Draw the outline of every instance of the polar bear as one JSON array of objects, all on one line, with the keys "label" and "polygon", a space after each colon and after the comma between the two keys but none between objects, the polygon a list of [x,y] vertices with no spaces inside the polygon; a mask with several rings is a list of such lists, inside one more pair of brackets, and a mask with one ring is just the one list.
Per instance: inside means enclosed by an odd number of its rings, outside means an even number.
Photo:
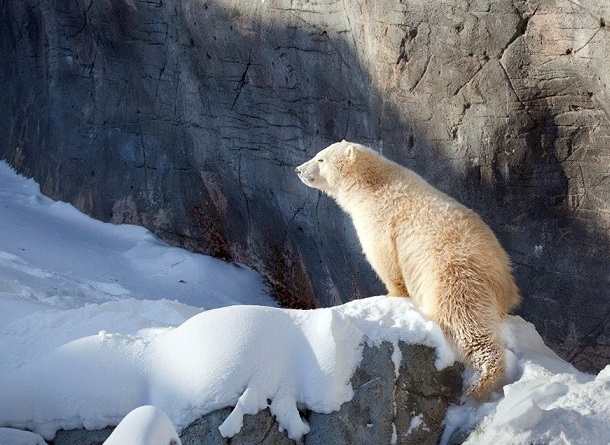
[{"label": "polar bear", "polygon": [[520,302],[520,296],[512,274],[509,258],[490,229],[477,214],[432,186],[414,172],[383,157],[367,147],[345,141],[331,145],[317,154],[314,158],[296,168],[297,175],[306,185],[323,191],[335,200],[351,217],[366,258],[387,288],[388,295],[409,297],[432,319],[437,322],[465,361],[478,372],[479,379],[468,388],[468,394],[480,399],[485,397],[503,381],[505,372],[505,353],[500,331],[504,316]]}]

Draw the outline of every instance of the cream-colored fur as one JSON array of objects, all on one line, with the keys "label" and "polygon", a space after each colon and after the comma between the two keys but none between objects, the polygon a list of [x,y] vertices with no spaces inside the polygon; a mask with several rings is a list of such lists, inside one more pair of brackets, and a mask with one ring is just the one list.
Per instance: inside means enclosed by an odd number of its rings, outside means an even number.
[{"label": "cream-colored fur", "polygon": [[366,147],[343,141],[330,146],[296,169],[300,178],[306,185],[322,190],[334,199],[351,216],[366,257],[387,288],[389,295],[409,297],[430,317],[438,323],[463,356],[479,373],[479,380],[469,388],[468,393],[478,398],[484,397],[503,380],[505,369],[504,349],[500,335],[500,325],[505,315],[519,303],[520,297],[512,275],[509,258],[488,226],[472,211],[433,187],[417,174],[383,157]]}]

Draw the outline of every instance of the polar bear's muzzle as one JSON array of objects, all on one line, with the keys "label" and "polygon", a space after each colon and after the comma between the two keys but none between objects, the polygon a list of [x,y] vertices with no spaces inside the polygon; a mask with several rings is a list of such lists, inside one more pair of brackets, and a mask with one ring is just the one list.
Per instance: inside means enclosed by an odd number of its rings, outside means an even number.
[{"label": "polar bear's muzzle", "polygon": [[294,169],[302,182],[309,187],[317,189],[328,193],[329,187],[328,181],[319,164],[323,162],[317,159],[313,159],[304,163]]},{"label": "polar bear's muzzle", "polygon": [[315,177],[316,176],[312,174],[307,172],[306,166],[307,162],[295,168],[295,170],[300,180],[306,185],[311,187],[313,182],[314,182]]}]

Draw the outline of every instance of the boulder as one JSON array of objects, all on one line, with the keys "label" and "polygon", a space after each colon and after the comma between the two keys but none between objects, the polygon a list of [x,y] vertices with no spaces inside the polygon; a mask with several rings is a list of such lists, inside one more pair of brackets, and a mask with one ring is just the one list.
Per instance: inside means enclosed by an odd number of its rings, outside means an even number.
[{"label": "boulder", "polygon": [[268,409],[263,410],[254,415],[245,415],[242,428],[238,434],[229,439],[222,437],[218,428],[231,413],[232,408],[225,408],[206,415],[186,428],[182,433],[181,440],[183,445],[227,445],[231,444],[248,445],[291,445],[296,443],[289,439],[284,432],[279,431],[278,425],[273,416]]},{"label": "boulder", "polygon": [[520,312],[538,328],[548,345],[582,370],[599,371],[610,358],[610,277],[606,271],[610,256],[610,174],[610,72],[606,66],[610,55],[610,6],[606,0],[474,0],[309,2],[305,0],[268,0],[264,2],[180,0],[121,0],[104,3],[87,0],[4,0],[0,15],[0,72],[3,89],[0,99],[0,154],[22,173],[36,178],[48,196],[70,202],[100,220],[144,225],[172,244],[252,266],[265,277],[283,306],[306,308],[339,304],[344,300],[384,292],[362,255],[350,222],[330,199],[302,186],[292,169],[326,145],[345,138],[366,144],[423,175],[434,184],[477,211],[492,226],[514,261],[516,276],[525,298]]}]

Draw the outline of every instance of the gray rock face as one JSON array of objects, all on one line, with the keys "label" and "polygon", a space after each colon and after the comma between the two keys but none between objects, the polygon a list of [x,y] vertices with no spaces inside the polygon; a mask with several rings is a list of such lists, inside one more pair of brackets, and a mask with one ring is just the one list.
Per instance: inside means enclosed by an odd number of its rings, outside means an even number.
[{"label": "gray rock face", "polygon": [[103,445],[103,443],[111,434],[114,428],[108,427],[101,430],[87,430],[83,429],[63,430],[58,431],[53,441],[50,441],[51,445]]},{"label": "gray rock face", "polygon": [[514,260],[516,277],[525,297],[520,313],[533,322],[552,348],[583,370],[599,370],[610,358],[610,276],[606,268],[610,258],[610,70],[606,69],[610,54],[610,4],[604,0],[555,0],[343,1],[269,0],[265,1],[131,0],[96,2],[89,0],[3,0],[0,12],[0,83],[0,156],[26,175],[35,176],[49,196],[71,202],[97,219],[145,225],[170,243],[250,265],[266,276],[283,305],[295,307],[323,306],[384,291],[364,259],[350,223],[331,200],[300,184],[292,169],[328,144],[345,138],[373,146],[387,156],[414,169],[443,190],[478,211],[494,229]]},{"label": "gray rock face", "polygon": [[433,349],[425,346],[400,343],[401,361],[397,378],[392,360],[392,345],[384,343],[378,348],[365,347],[363,361],[351,380],[355,391],[353,399],[343,405],[339,411],[328,414],[311,413],[309,420],[312,430],[305,438],[306,445],[318,445],[387,444],[392,443],[393,434],[396,434],[396,444],[405,445],[417,445],[438,444],[443,434],[443,422],[447,408],[452,403],[456,403],[461,393],[462,382],[461,375],[462,367],[458,364],[438,372],[434,366],[435,354]]},{"label": "gray rock face", "polygon": [[229,415],[233,409],[226,408],[210,413],[192,424],[183,431],[181,437],[182,445],[286,445],[290,445],[296,443],[287,437],[285,433],[279,431],[278,426],[269,410],[268,409],[261,411],[255,415],[244,415],[244,423],[239,433],[230,439],[222,437],[218,428]]}]

